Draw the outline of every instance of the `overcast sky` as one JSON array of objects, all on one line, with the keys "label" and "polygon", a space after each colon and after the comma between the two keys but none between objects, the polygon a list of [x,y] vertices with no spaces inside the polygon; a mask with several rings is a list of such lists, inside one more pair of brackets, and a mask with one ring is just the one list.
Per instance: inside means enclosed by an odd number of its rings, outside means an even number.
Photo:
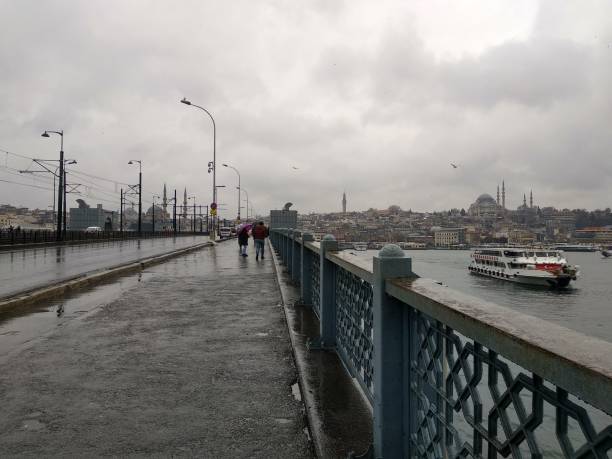
[{"label": "overcast sky", "polygon": [[[274,0],[210,1],[56,1],[0,0],[0,148],[29,157],[57,158],[60,138],[40,138],[44,129],[64,129],[66,157],[79,161],[74,170],[126,183],[137,182],[137,167],[127,165],[128,159],[142,159],[146,202],[164,186],[196,195],[197,204],[211,202],[212,177],[206,170],[213,153],[212,122],[203,111],[178,103],[183,96],[209,109],[217,123],[217,183],[223,185],[218,200],[235,216],[237,175],[220,164],[225,162],[239,169],[254,208],[262,214],[291,200],[298,211],[340,211],[342,191],[346,190],[349,210],[385,208],[392,204],[423,211],[468,207],[481,192],[495,196],[497,185],[506,180],[507,206],[514,209],[533,188],[535,205],[577,208],[603,208],[612,205],[612,3],[608,1],[509,0],[456,1],[428,0],[398,1]],[[0,182],[0,202],[44,208],[52,204],[52,191]],[[118,202],[120,185],[74,175],[88,203],[119,207],[97,198]],[[50,188],[49,179],[16,174],[14,170],[28,168],[30,161],[0,152],[0,179]]]}]

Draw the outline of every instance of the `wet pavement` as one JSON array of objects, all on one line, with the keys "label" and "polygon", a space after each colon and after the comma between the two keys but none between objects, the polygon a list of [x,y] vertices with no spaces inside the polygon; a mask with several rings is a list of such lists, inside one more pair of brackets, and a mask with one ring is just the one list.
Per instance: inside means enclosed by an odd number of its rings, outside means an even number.
[{"label": "wet pavement", "polygon": [[52,283],[74,278],[85,273],[126,263],[157,255],[204,242],[209,240],[207,236],[182,236],[175,238],[164,238],[99,242],[84,244],[48,247],[18,249],[0,252],[0,298],[8,297],[23,291],[43,286]]},{"label": "wet pavement", "polygon": [[130,456],[233,457],[314,457],[308,438],[302,403],[294,397],[296,373],[280,295],[271,260],[256,261],[253,256],[239,259],[237,246],[229,241],[145,270],[141,275],[130,276],[58,302],[36,305],[25,311],[0,314],[0,399],[3,405],[0,420],[0,452],[2,456],[39,457]]},{"label": "wet pavement", "polygon": [[277,256],[278,275],[288,323],[292,337],[295,359],[298,367],[306,408],[309,414],[310,428],[314,438],[318,456],[324,458],[346,458],[351,452],[360,455],[365,453],[373,442],[372,421],[372,414],[369,402],[356,381],[353,380],[335,351],[310,348],[309,343],[319,338],[319,321],[310,305],[299,305],[300,292],[290,278]]}]

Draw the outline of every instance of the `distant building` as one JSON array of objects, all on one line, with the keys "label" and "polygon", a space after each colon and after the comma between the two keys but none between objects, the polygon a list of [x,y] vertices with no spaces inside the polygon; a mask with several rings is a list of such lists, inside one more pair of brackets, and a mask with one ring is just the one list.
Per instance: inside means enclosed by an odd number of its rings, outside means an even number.
[{"label": "distant building", "polygon": [[347,202],[346,197],[346,192],[343,193],[342,204],[342,211],[345,215],[346,213],[346,206]]},{"label": "distant building", "polygon": [[97,226],[104,229],[106,227],[107,217],[112,216],[112,212],[103,209],[102,204],[98,204],[96,208],[92,208],[81,199],[77,200],[79,207],[77,208],[70,208],[69,215],[70,213],[70,230],[83,230],[88,227]]},{"label": "distant building", "polygon": [[481,194],[474,203],[470,205],[468,212],[469,215],[478,217],[494,219],[503,209],[496,201],[493,197],[488,194]]},{"label": "distant building", "polygon": [[434,243],[436,247],[448,247],[465,244],[466,242],[466,228],[442,228],[434,232]]},{"label": "distant building", "polygon": [[287,203],[282,210],[270,210],[270,229],[285,228],[297,228],[298,224],[298,214],[296,210],[289,210],[292,204],[293,203]]}]

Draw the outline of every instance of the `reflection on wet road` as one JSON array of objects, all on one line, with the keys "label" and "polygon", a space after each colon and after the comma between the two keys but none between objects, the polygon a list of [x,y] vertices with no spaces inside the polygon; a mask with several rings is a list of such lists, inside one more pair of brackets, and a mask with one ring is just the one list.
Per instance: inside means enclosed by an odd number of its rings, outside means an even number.
[{"label": "reflection on wet road", "polygon": [[207,241],[208,236],[184,236],[186,237],[136,240],[113,241],[88,244],[13,250],[5,252],[0,252],[0,298],[9,296],[51,283],[76,277],[85,273],[122,264],[157,255]]}]

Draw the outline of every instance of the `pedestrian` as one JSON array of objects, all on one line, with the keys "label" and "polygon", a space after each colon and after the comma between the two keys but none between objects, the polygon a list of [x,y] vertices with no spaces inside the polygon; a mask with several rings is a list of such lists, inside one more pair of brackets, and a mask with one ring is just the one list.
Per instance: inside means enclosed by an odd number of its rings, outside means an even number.
[{"label": "pedestrian", "polygon": [[258,260],[260,256],[263,261],[264,257],[264,252],[265,240],[269,233],[268,228],[265,226],[263,221],[261,221],[256,224],[252,230],[252,236],[253,236],[256,253],[256,260]]},{"label": "pedestrian", "polygon": [[247,251],[248,247],[249,231],[248,233],[249,228],[246,225],[239,231],[238,236],[238,240],[240,247],[240,252],[241,256],[246,257],[248,256]]}]

